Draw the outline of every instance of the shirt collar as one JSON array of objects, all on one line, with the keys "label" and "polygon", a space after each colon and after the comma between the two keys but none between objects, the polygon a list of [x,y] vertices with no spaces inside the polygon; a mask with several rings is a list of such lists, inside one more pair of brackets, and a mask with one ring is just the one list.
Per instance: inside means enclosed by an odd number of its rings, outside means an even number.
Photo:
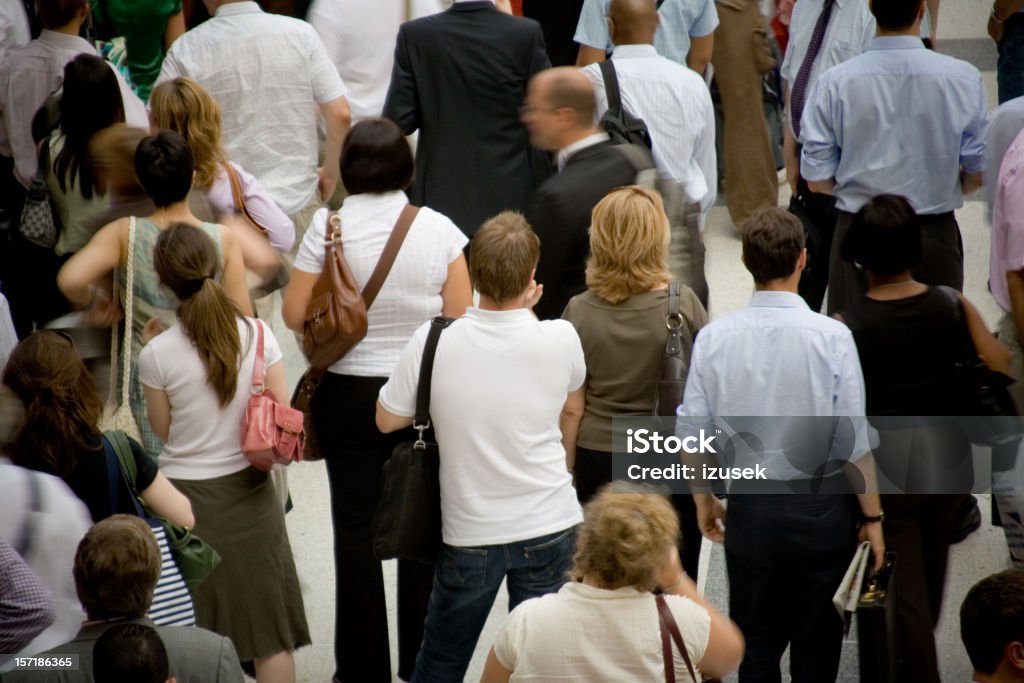
[{"label": "shirt collar", "polygon": [[38,38],[39,41],[58,48],[96,54],[95,50],[91,44],[83,38],[47,29],[43,29]]},{"label": "shirt collar", "polygon": [[557,155],[557,162],[559,173],[563,170],[567,162],[573,155],[582,150],[604,142],[610,139],[606,132],[600,131],[590,135],[567,146],[560,150]]},{"label": "shirt collar", "polygon": [[748,305],[752,307],[796,308],[801,308],[810,310],[805,301],[797,294],[792,292],[778,291],[756,291],[753,295]]},{"label": "shirt collar", "polygon": [[520,323],[526,321],[536,321],[535,317],[529,309],[521,308],[502,311],[484,310],[477,307],[469,307],[466,311],[464,317],[481,321],[489,324],[498,323],[510,324],[515,323]]},{"label": "shirt collar", "polygon": [[922,41],[919,37],[907,35],[900,35],[896,36],[877,36],[873,38],[870,48],[872,50],[920,49],[926,49]]},{"label": "shirt collar", "polygon": [[253,1],[244,1],[225,4],[218,7],[215,16],[220,17],[263,12],[257,2]]},{"label": "shirt collar", "polygon": [[651,44],[632,44],[628,45],[618,45],[614,47],[612,59],[631,58],[646,58],[659,56],[656,48]]}]

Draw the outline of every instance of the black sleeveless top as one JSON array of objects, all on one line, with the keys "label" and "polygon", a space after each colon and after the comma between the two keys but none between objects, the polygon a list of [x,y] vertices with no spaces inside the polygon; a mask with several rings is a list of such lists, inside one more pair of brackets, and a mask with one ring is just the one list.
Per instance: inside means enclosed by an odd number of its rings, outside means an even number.
[{"label": "black sleeveless top", "polygon": [[959,415],[959,409],[955,365],[962,356],[964,329],[958,302],[954,301],[949,293],[937,287],[929,287],[925,293],[901,299],[880,301],[865,296],[839,313],[854,334],[866,385],[867,411],[868,416],[898,415],[915,416]]}]

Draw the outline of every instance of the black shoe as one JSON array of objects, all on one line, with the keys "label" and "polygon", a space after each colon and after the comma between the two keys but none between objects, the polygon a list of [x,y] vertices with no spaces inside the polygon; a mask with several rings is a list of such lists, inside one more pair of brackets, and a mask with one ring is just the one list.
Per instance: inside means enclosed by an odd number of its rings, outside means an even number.
[{"label": "black shoe", "polygon": [[959,506],[957,512],[957,519],[954,534],[952,541],[953,544],[960,543],[981,526],[981,515],[977,503],[977,499],[971,495],[967,495],[963,500]]}]

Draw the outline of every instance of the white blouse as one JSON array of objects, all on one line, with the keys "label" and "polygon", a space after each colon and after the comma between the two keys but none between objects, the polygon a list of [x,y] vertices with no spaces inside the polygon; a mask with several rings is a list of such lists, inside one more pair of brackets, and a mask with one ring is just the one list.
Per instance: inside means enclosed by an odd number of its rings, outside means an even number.
[{"label": "white blouse", "polygon": [[[346,356],[329,368],[331,373],[370,377],[389,377],[401,352],[418,327],[442,311],[441,291],[447,279],[447,267],[457,258],[469,240],[449,218],[426,207],[421,207],[408,233],[389,274],[368,312],[368,334]],[[399,191],[380,194],[360,194],[347,197],[340,211],[342,227],[344,257],[360,290],[367,283],[401,212],[407,202],[405,194]],[[322,209],[315,214],[297,253],[293,268],[317,275],[322,272],[325,255],[324,241],[328,210]]]}]

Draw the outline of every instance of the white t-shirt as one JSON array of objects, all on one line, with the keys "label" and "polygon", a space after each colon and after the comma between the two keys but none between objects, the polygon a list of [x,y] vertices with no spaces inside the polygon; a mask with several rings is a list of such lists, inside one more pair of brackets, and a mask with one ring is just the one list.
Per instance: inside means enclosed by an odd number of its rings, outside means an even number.
[{"label": "white t-shirt", "polygon": [[[368,377],[386,377],[390,375],[403,349],[417,327],[440,313],[443,305],[441,291],[447,279],[447,268],[461,253],[469,240],[449,218],[426,207],[421,207],[385,281],[368,312],[368,333],[344,358],[328,368],[332,373]],[[346,197],[341,212],[344,257],[360,290],[366,285],[407,200],[403,192],[395,191],[381,194],[360,194]],[[297,253],[293,268],[317,275],[322,272],[325,255],[324,239],[328,210],[322,209],[315,214]]]},{"label": "white t-shirt", "polygon": [[[629,587],[612,590],[600,589],[580,583],[568,583],[557,593],[525,601],[513,610],[506,625],[494,643],[495,656],[503,666],[513,671],[510,681],[535,683],[583,680],[591,683],[665,680],[658,612],[654,595]],[[666,595],[666,601],[674,616],[694,667],[703,658],[709,638],[710,616],[705,608],[682,596]],[[677,648],[673,646],[676,680],[682,682],[693,681]]]},{"label": "white t-shirt", "polygon": [[[471,308],[442,333],[436,353],[431,386],[430,413],[441,455],[440,475],[443,537],[446,545],[466,547],[502,544],[526,540],[562,530],[582,522],[582,514],[566,465],[558,419],[568,393],[577,390],[586,378],[582,346],[574,327],[566,321],[538,321],[528,310],[490,311]],[[379,395],[380,404],[393,415],[414,416],[420,364],[430,323],[417,329]]]},{"label": "white t-shirt", "polygon": [[237,321],[244,358],[240,365],[235,397],[227,407],[221,407],[213,387],[208,383],[206,370],[194,346],[178,322],[143,347],[139,361],[140,380],[143,385],[165,391],[170,403],[172,416],[168,438],[158,460],[160,470],[170,479],[203,480],[225,476],[244,469],[250,465],[242,452],[241,423],[249,396],[256,350],[256,323],[264,328],[264,356],[266,370],[282,360],[282,355],[276,339],[267,325],[251,317]]}]

